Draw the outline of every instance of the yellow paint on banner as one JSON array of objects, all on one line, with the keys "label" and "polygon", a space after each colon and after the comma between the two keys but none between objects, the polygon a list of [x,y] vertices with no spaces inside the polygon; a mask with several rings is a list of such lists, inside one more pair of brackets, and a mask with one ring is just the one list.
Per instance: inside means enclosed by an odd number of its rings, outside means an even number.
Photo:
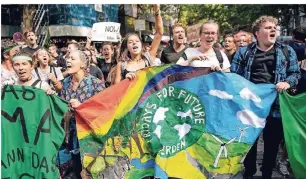
[{"label": "yellow paint on banner", "polygon": [[197,179],[206,179],[205,175],[202,173],[190,163],[188,162],[187,157],[186,151],[182,151],[173,156],[168,158],[162,158],[158,155],[156,158],[156,162],[162,169],[164,171],[168,174],[168,176],[180,178]]}]

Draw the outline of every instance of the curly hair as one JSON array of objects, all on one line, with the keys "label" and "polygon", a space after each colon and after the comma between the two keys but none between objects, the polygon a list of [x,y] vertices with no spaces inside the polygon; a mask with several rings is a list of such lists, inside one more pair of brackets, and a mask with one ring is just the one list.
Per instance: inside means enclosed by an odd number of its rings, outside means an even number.
[{"label": "curly hair", "polygon": [[35,52],[32,57],[34,64],[35,68],[40,66],[40,65],[38,57],[38,53],[41,51],[46,51],[49,57],[49,60],[48,64],[51,65],[52,65],[54,60],[52,56],[53,55],[49,55],[51,54],[45,49],[43,48],[41,48]]},{"label": "curly hair", "polygon": [[177,23],[173,25],[172,28],[172,33],[174,29],[178,27],[180,27],[184,29],[185,34],[186,36],[187,31],[185,26],[181,23]]},{"label": "curly hair", "polygon": [[77,50],[77,51],[81,61],[83,62],[85,66],[83,70],[84,70],[85,74],[86,77],[89,73],[89,68],[91,63],[90,60],[84,51]]},{"label": "curly hair", "polygon": [[271,22],[275,24],[276,25],[278,25],[278,21],[275,17],[271,16],[262,16],[260,17],[253,22],[252,27],[253,33],[255,37],[256,35],[254,34],[258,31],[259,31],[260,28],[263,23],[267,22]]}]

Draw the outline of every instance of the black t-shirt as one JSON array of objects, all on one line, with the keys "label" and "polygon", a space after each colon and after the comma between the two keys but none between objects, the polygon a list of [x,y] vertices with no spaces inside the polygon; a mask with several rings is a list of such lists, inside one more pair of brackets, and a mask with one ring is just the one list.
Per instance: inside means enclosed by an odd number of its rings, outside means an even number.
[{"label": "black t-shirt", "polygon": [[56,57],[55,56],[56,64],[54,66],[58,67],[62,67],[61,72],[62,70],[62,72],[66,70],[67,67],[65,59],[64,60],[63,56],[59,55]]},{"label": "black t-shirt", "polygon": [[32,56],[33,54],[41,48],[42,47],[38,45],[36,48],[32,48],[28,46],[22,49],[21,48],[21,52],[23,52],[27,53]]},{"label": "black t-shirt", "polygon": [[275,79],[276,59],[275,60],[276,52],[274,46],[273,48],[266,52],[257,49],[251,68],[251,76],[250,81],[256,84],[261,83],[274,83]]},{"label": "black t-shirt", "polygon": [[[113,62],[111,63],[106,63],[104,59],[97,59],[98,63],[98,66],[101,70],[105,79],[106,80],[111,69],[112,68],[117,64]],[[114,61],[113,59],[112,61]]]},{"label": "black t-shirt", "polygon": [[170,64],[171,63],[175,64],[184,53],[185,49],[189,48],[187,46],[179,52],[176,52],[173,47],[174,46],[169,46],[165,48],[162,53],[161,58],[161,62],[162,62],[166,64]]},{"label": "black t-shirt", "polygon": [[90,75],[91,75],[101,80],[103,76],[103,74],[99,68],[95,65],[90,65],[90,67],[89,71]]}]

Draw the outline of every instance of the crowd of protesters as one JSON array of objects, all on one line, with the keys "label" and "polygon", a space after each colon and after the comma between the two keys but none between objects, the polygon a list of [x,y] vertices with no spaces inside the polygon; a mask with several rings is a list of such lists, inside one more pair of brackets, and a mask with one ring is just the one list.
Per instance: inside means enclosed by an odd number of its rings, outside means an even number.
[{"label": "crowd of protesters", "polygon": [[[217,71],[237,73],[255,84],[264,83],[275,84],[278,92],[289,90],[294,94],[305,92],[306,82],[306,28],[296,28],[293,33],[293,39],[288,46],[277,41],[278,31],[277,27],[278,23],[276,18],[269,16],[259,17],[252,25],[253,32],[239,32],[235,34],[226,34],[223,38],[223,43],[218,43],[219,35],[219,26],[214,20],[209,20],[203,23],[200,29],[200,41],[193,46],[186,44],[186,31],[184,26],[178,22],[172,27],[173,41],[159,53],[160,46],[163,33],[163,23],[158,5],[154,5],[154,9],[156,26],[153,42],[144,45],[137,33],[130,33],[119,43],[104,42],[101,49],[96,49],[89,37],[85,46],[74,40],[69,41],[65,49],[59,50],[56,43],[50,44],[47,50],[37,44],[37,37],[34,32],[28,31],[23,35],[27,46],[7,45],[12,42],[6,42],[7,48],[1,50],[1,85],[12,85],[31,86],[43,89],[49,95],[56,95],[70,102],[71,110],[66,116],[64,125],[66,132],[66,138],[59,152],[60,157],[57,163],[62,178],[72,172],[76,178],[86,178],[86,172],[82,170],[73,109],[99,92],[125,79],[134,80],[137,71],[147,67],[165,64],[176,64],[185,66],[208,67],[213,71]],[[278,100],[277,98],[271,109],[263,135],[265,145],[262,171],[264,179],[271,178],[272,172],[275,166],[279,145],[284,138]],[[244,178],[252,178],[256,172],[257,140],[244,160],[245,171]],[[285,156],[279,161],[284,175],[289,175],[286,167],[288,162]]]}]

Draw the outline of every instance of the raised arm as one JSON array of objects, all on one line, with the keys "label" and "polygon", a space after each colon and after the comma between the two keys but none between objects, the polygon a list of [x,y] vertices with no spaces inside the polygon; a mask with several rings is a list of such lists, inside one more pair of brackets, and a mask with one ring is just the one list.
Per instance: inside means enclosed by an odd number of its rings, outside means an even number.
[{"label": "raised arm", "polygon": [[155,28],[156,32],[154,36],[154,38],[152,42],[150,51],[149,52],[153,60],[155,59],[157,54],[158,48],[160,44],[163,34],[163,22],[162,18],[160,14],[160,5],[156,5],[158,4],[154,5],[155,24]]}]

